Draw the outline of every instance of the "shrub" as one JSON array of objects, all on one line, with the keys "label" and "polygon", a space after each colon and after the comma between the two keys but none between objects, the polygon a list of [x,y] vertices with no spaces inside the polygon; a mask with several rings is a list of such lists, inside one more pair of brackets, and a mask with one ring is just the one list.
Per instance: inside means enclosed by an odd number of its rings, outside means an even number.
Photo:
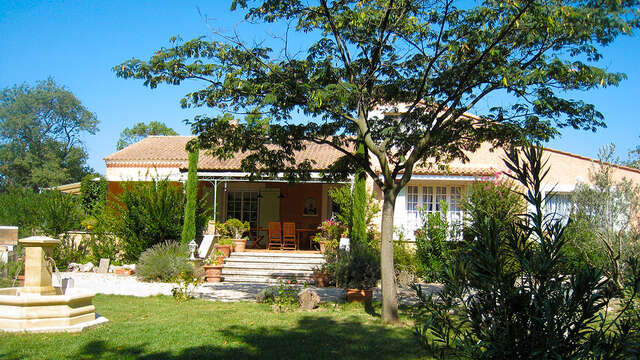
[{"label": "shrub", "polygon": [[39,202],[39,195],[29,188],[11,187],[4,192],[0,193],[0,224],[5,225],[18,226],[19,230],[19,237],[21,238],[33,235],[42,223],[40,219]]},{"label": "shrub", "polygon": [[65,232],[73,230],[78,230],[82,228],[81,222],[85,215],[81,205],[80,199],[77,195],[66,194],[59,191],[45,191],[40,194],[39,201],[41,226],[40,229],[47,235],[53,237],[57,237]]},{"label": "shrub", "polygon": [[463,231],[465,240],[468,242],[472,241],[478,235],[474,233],[474,229],[488,218],[493,218],[499,232],[499,237],[507,239],[509,232],[509,228],[518,218],[522,214],[526,212],[526,206],[524,200],[515,191],[515,184],[506,178],[503,174],[496,172],[493,179],[490,180],[486,178],[475,182],[471,185],[462,200],[461,207],[464,211],[466,219]]},{"label": "shrub", "polygon": [[242,239],[245,232],[249,230],[250,226],[249,221],[243,222],[237,219],[231,218],[226,221],[225,223],[226,235],[233,239]]},{"label": "shrub", "polygon": [[454,252],[452,249],[452,242],[449,241],[450,233],[449,225],[447,220],[447,206],[443,203],[442,205],[443,213],[431,213],[421,212],[423,220],[423,226],[415,232],[416,246],[416,253],[418,264],[418,273],[426,282],[437,282],[442,279],[443,269],[451,264],[454,258]]},{"label": "shrub", "polygon": [[59,271],[65,271],[69,263],[84,263],[89,259],[88,244],[83,241],[76,241],[70,234],[63,234],[57,237],[61,242],[53,249],[52,257]]},{"label": "shrub", "polygon": [[180,279],[180,277],[188,277],[193,275],[194,271],[194,267],[189,261],[189,252],[186,244],[181,244],[175,241],[165,241],[165,242],[154,245],[142,253],[136,266],[136,273],[138,278],[144,281],[151,281],[172,282]]},{"label": "shrub", "polygon": [[416,333],[421,344],[440,358],[491,359],[529,359],[533,358],[556,359],[622,359],[637,356],[637,344],[640,334],[636,317],[630,316],[629,305],[640,289],[640,269],[634,265],[632,293],[622,301],[618,310],[609,310],[614,293],[610,291],[613,280],[602,276],[602,272],[588,265],[568,275],[562,272],[564,262],[563,249],[567,241],[564,222],[544,215],[543,208],[545,198],[540,191],[546,173],[541,148],[524,148],[525,162],[521,161],[518,153],[512,151],[505,162],[513,172],[512,176],[525,187],[521,194],[534,210],[506,225],[501,218],[487,217],[484,221],[474,224],[473,232],[476,238],[458,262],[445,268],[444,288],[437,298],[424,296],[419,286],[416,286],[419,301],[415,311]]},{"label": "shrub", "polygon": [[86,213],[92,215],[101,212],[106,203],[107,186],[108,186],[107,180],[102,176],[95,174],[89,174],[82,178],[80,191],[82,200],[82,205]]},{"label": "shrub", "polygon": [[614,169],[612,164],[615,147],[611,145],[600,150],[599,157],[601,161],[591,172],[590,177],[591,185],[583,184],[578,184],[571,197],[573,208],[572,220],[579,224],[579,233],[587,236],[573,238],[570,244],[582,253],[581,260],[586,262],[593,266],[602,267],[606,275],[614,280],[617,289],[621,290],[624,285],[624,277],[628,260],[640,257],[640,248],[639,243],[640,233],[634,223],[634,217],[640,209],[640,187],[625,179],[621,181],[616,181],[613,176]]},{"label": "shrub", "polygon": [[[184,212],[185,197],[179,186],[164,179],[159,180],[155,179],[152,183],[133,182],[125,184],[124,191],[117,199],[113,208],[107,208],[113,220],[111,231],[122,241],[122,245],[124,261],[135,262],[143,251],[156,244],[169,240],[179,240],[181,235]],[[208,219],[208,211],[203,199],[199,204],[196,214],[196,225],[200,235]]]},{"label": "shrub", "polygon": [[398,240],[394,242],[394,266],[397,272],[403,271],[414,275],[418,274],[419,263],[417,258],[416,251],[410,246],[408,242]]},{"label": "shrub", "polygon": [[358,289],[370,289],[376,286],[381,277],[380,268],[380,260],[377,252],[369,246],[355,242],[351,244],[350,251],[337,250],[334,272],[334,277],[338,286],[345,288]]}]

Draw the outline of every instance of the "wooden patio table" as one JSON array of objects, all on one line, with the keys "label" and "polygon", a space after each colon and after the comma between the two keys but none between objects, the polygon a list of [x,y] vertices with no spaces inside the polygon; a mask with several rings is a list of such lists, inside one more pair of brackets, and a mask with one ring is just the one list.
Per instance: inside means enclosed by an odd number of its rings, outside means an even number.
[{"label": "wooden patio table", "polygon": [[307,228],[296,228],[297,238],[297,247],[300,248],[301,243],[304,233],[310,233],[307,237],[309,246],[308,249],[310,250],[312,249],[311,238],[311,233],[315,233],[319,231],[317,229]]}]

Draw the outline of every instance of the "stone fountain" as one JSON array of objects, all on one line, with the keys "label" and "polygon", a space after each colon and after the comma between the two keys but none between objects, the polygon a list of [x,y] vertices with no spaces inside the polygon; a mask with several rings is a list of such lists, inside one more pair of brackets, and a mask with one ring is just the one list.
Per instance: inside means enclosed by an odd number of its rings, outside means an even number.
[{"label": "stone fountain", "polygon": [[0,331],[35,332],[76,332],[108,321],[104,317],[96,316],[94,307],[92,303],[95,293],[77,288],[70,288],[54,287],[52,283],[53,269],[51,265],[51,256],[53,248],[58,244],[59,240],[41,236],[35,236],[18,240],[25,249],[25,280],[24,287],[0,288]]}]

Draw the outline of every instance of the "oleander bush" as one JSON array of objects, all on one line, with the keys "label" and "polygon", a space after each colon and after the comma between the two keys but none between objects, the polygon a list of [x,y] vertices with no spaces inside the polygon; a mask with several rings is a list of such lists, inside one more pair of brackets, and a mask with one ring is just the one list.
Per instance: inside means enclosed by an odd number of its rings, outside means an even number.
[{"label": "oleander bush", "polygon": [[146,281],[172,282],[177,281],[182,277],[188,277],[193,275],[195,270],[189,259],[189,252],[187,244],[182,244],[176,241],[167,241],[154,245],[150,248],[142,252],[136,265],[136,274],[139,279]]},{"label": "oleander bush", "polygon": [[510,224],[489,215],[474,223],[468,230],[474,239],[456,261],[444,269],[444,289],[436,296],[425,296],[419,286],[415,286],[419,300],[414,313],[416,334],[420,344],[438,358],[483,359],[626,359],[640,357],[638,342],[640,338],[639,318],[632,310],[640,289],[640,267],[632,260],[628,290],[622,298],[612,287],[614,280],[604,276],[602,270],[587,265],[566,274],[564,248],[568,241],[565,222],[544,214],[545,195],[541,191],[544,177],[547,172],[540,147],[523,148],[524,161],[518,152],[510,152],[505,163],[513,173],[509,175],[522,184],[522,190],[516,190],[533,210],[515,219]]}]

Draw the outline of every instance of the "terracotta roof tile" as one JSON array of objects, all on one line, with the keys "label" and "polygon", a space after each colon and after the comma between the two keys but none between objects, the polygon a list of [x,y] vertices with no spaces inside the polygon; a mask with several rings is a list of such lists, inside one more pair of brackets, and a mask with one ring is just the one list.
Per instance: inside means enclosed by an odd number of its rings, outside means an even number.
[{"label": "terracotta roof tile", "polygon": [[[184,147],[194,136],[151,136],[142,140],[104,158],[106,162],[112,165],[119,163],[134,163],[139,162],[152,163],[179,162],[182,168],[187,168],[188,154]],[[296,153],[296,162],[300,163],[307,158],[316,162],[311,166],[315,170],[325,170],[341,157],[341,153],[327,145],[309,143],[305,150]],[[219,159],[205,151],[200,152],[198,167],[199,171],[238,171],[242,160],[246,157],[246,153],[238,153],[230,159]]]}]

